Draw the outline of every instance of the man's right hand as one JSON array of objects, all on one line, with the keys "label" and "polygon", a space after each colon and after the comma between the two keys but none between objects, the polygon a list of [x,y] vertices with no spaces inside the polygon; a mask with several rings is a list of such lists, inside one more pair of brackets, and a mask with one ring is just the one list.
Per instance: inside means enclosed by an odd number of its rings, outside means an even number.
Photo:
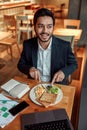
[{"label": "man's right hand", "polygon": [[36,80],[39,80],[40,82],[40,74],[39,70],[34,67],[31,67],[29,71],[30,76]]}]

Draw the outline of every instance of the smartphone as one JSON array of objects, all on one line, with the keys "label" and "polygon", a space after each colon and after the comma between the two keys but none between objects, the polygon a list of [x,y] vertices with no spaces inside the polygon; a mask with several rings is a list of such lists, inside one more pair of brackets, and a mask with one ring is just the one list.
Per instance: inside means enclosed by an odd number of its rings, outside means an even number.
[{"label": "smartphone", "polygon": [[21,102],[15,106],[13,108],[9,109],[9,112],[14,116],[23,110],[30,105],[25,101],[23,101]]}]

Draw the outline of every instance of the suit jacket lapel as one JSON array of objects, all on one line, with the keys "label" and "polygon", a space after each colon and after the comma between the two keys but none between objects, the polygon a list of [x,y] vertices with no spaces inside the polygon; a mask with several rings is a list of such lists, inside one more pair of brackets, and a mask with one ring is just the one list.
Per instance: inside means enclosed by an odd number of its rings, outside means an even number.
[{"label": "suit jacket lapel", "polygon": [[37,67],[37,56],[38,46],[37,39],[35,39],[32,51],[32,58],[33,66],[36,67]]},{"label": "suit jacket lapel", "polygon": [[[55,58],[57,57],[56,56],[59,52],[60,54],[60,47],[58,47],[58,41],[56,41],[55,37],[52,37],[52,43],[51,56],[51,73],[53,76],[54,69],[56,65],[55,62],[55,60],[59,60]],[[56,63],[58,63],[57,61]],[[56,42],[57,42],[57,43],[56,44]]]},{"label": "suit jacket lapel", "polygon": [[54,51],[56,48],[55,42],[52,38],[52,43],[51,56],[51,72],[53,72],[52,69],[53,71],[55,61],[56,53],[55,52],[57,51]]}]

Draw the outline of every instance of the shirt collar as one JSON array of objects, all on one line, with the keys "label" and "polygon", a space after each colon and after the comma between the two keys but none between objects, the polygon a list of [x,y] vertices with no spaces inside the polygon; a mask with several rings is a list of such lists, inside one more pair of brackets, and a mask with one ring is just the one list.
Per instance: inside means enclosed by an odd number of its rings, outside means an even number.
[{"label": "shirt collar", "polygon": [[[52,37],[51,37],[49,45],[46,50],[50,50],[51,49],[52,41]],[[44,50],[39,43],[39,39],[38,41],[38,46],[39,50],[45,51]]]}]

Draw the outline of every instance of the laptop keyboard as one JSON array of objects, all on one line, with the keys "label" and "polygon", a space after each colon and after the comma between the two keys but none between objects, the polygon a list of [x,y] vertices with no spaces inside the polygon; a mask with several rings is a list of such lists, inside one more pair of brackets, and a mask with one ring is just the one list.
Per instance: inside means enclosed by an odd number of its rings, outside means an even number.
[{"label": "laptop keyboard", "polygon": [[69,123],[67,119],[65,119],[63,120],[56,121],[41,123],[33,124],[29,125],[25,125],[25,126],[24,130],[71,130]]}]

